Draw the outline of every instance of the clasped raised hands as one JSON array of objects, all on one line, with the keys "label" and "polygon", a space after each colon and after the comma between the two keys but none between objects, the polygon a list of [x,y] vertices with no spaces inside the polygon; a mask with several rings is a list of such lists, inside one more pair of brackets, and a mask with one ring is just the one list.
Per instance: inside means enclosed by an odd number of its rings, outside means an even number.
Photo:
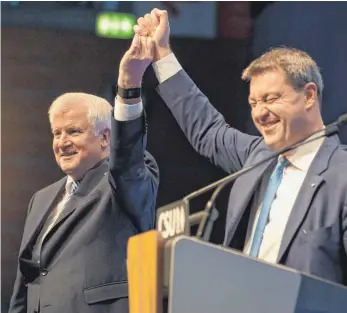
[{"label": "clasped raised hands", "polygon": [[118,85],[125,88],[139,87],[144,73],[146,69],[151,63],[159,60],[171,53],[169,43],[170,29],[167,11],[155,8],[149,13],[137,20],[137,25],[134,26],[134,30],[135,34],[129,49],[124,55],[120,63],[119,72]]}]

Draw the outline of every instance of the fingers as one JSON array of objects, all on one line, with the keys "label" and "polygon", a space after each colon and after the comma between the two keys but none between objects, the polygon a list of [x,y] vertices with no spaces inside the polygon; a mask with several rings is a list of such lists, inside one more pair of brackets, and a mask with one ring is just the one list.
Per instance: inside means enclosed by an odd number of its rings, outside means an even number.
[{"label": "fingers", "polygon": [[147,36],[149,31],[147,26],[147,22],[146,22],[145,18],[141,17],[137,19],[137,26],[139,26],[135,29],[138,31],[135,31],[141,35],[146,36]]},{"label": "fingers", "polygon": [[168,15],[167,11],[165,10],[160,10],[156,8],[152,10],[151,14],[152,14],[157,17],[158,21],[159,19],[159,24],[161,27],[165,27],[169,26]]},{"label": "fingers", "polygon": [[151,13],[151,20],[155,28],[156,27],[159,25],[159,18],[154,12],[154,10],[152,10]]},{"label": "fingers", "polygon": [[133,29],[135,34],[139,34],[141,31],[141,27],[139,25],[135,25],[134,27],[133,25]]},{"label": "fingers", "polygon": [[147,47],[147,55],[149,59],[153,60],[155,51],[155,47],[154,40],[152,38],[148,38]]},{"label": "fingers", "polygon": [[151,13],[145,14],[144,17],[141,17],[137,19],[137,25],[134,26],[134,32],[139,34],[143,36],[148,36],[152,35],[156,28],[156,27],[160,26],[163,30],[169,26],[168,15],[166,10],[160,10],[156,8],[151,11]]},{"label": "fingers", "polygon": [[145,14],[144,19],[146,24],[149,25],[151,24],[151,15],[149,14]]},{"label": "fingers", "polygon": [[135,25],[133,28],[134,32],[142,36],[146,36],[148,35],[148,31],[147,28],[142,25]]},{"label": "fingers", "polygon": [[135,34],[132,41],[131,45],[128,51],[129,54],[134,55],[138,53],[141,50],[141,46],[140,35],[136,33]]},{"label": "fingers", "polygon": [[144,18],[144,22],[146,29],[147,27],[148,35],[152,35],[155,30],[155,26],[154,26],[152,21],[151,19],[151,15],[149,14],[145,14]]},{"label": "fingers", "polygon": [[140,27],[140,31],[143,35],[147,35],[145,33],[146,31],[149,36],[152,30],[152,26],[151,15],[149,14],[147,14],[143,17],[138,18],[137,22],[139,27]]},{"label": "fingers", "polygon": [[141,44],[140,45],[140,50],[139,52],[140,56],[145,56],[147,53],[147,47],[146,49],[147,43],[147,38],[149,37],[141,36],[140,39]]},{"label": "fingers", "polygon": [[141,40],[141,56],[146,59],[151,60],[153,59],[154,53],[154,42],[152,38],[150,37],[143,37],[142,35]]},{"label": "fingers", "polygon": [[145,19],[142,17],[138,18],[137,21],[138,25],[140,25],[144,24]]},{"label": "fingers", "polygon": [[136,33],[133,38],[131,46],[127,52],[128,55],[134,57],[141,59],[145,59],[152,60],[154,56],[154,42],[152,38],[146,36],[142,36]]}]

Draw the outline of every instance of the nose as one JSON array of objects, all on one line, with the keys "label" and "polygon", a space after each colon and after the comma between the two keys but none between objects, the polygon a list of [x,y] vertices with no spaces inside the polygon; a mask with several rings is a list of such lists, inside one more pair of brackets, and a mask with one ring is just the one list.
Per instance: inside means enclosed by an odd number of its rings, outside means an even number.
[{"label": "nose", "polygon": [[269,114],[269,111],[267,107],[263,105],[257,105],[253,110],[252,115],[254,120],[260,123],[262,123],[266,122],[267,119]]},{"label": "nose", "polygon": [[62,150],[66,148],[67,147],[71,146],[72,144],[70,140],[69,136],[63,133],[62,133],[59,138],[58,141],[57,145],[59,149],[63,149]]}]

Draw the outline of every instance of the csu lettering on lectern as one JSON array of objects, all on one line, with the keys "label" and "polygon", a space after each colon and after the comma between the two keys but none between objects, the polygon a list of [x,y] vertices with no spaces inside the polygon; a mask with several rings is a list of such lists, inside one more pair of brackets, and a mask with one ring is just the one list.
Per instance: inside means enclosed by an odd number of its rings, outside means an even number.
[{"label": "csu lettering on lectern", "polygon": [[181,205],[159,213],[157,221],[157,228],[165,239],[181,234],[184,234],[185,230],[186,218],[185,206]]}]

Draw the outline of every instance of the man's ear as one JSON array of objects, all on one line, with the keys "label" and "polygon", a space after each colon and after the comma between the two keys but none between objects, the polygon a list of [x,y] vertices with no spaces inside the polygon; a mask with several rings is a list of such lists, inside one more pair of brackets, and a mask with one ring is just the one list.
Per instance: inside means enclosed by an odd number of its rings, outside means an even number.
[{"label": "man's ear", "polygon": [[101,145],[102,143],[102,148],[105,149],[109,147],[110,143],[110,129],[106,129],[102,131],[100,135],[102,137],[101,140],[102,138]]},{"label": "man's ear", "polygon": [[306,104],[305,106],[307,110],[309,110],[313,107],[316,102],[316,101],[318,98],[317,88],[316,84],[311,82],[312,83],[307,83],[304,88],[305,88],[305,92]]}]

